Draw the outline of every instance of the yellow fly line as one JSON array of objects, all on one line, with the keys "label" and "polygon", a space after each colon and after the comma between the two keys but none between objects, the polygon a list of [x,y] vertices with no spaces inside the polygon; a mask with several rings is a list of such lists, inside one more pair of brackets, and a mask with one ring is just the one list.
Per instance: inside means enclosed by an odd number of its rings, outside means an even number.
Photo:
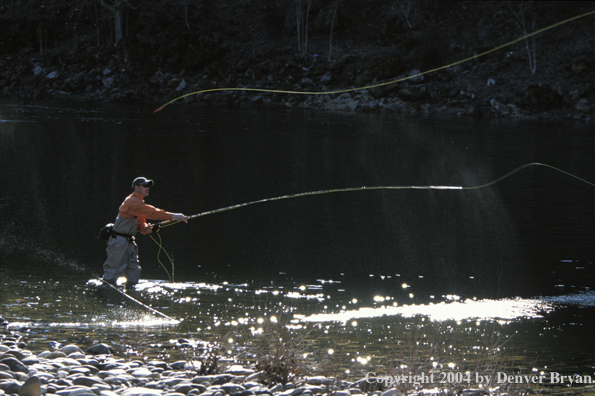
[{"label": "yellow fly line", "polygon": [[595,10],[572,17],[525,35],[514,40],[486,51],[444,66],[416,74],[382,83],[361,87],[330,91],[314,92],[267,89],[234,87],[232,88],[215,88],[188,93],[178,97],[166,103],[154,111],[155,113],[161,110],[170,104],[174,102],[189,96],[203,93],[221,91],[245,91],[292,94],[313,95],[327,95],[344,93],[374,88],[393,84],[445,69],[476,59],[507,47],[526,39],[575,20],[595,14]]}]

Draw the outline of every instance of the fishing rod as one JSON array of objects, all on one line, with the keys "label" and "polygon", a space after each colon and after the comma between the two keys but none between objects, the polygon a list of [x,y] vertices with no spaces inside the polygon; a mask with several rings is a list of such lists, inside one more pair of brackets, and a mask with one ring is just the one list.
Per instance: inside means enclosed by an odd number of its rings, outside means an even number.
[{"label": "fishing rod", "polygon": [[[315,191],[299,193],[257,200],[234,205],[195,214],[187,217],[188,220],[208,215],[219,213],[257,204],[301,197],[346,192],[384,190],[448,190],[453,191],[476,190],[486,188],[494,185],[508,178],[526,168],[539,166],[551,169],[576,179],[595,188],[595,183],[586,180],[556,167],[547,164],[535,162],[531,162],[520,166],[500,177],[484,184],[473,186],[453,186],[437,185],[417,186],[413,185],[407,186],[391,186],[355,187]],[[156,224],[157,235],[160,241],[158,241],[150,235],[151,239],[159,246],[159,250],[157,254],[157,260],[166,272],[170,282],[173,282],[174,270],[174,264],[173,260],[162,244],[161,237],[158,232],[162,228],[182,222],[174,220],[168,220]],[[171,275],[164,265],[161,261],[160,254],[162,251],[166,254],[172,267]]]},{"label": "fishing rod", "polygon": [[[369,187],[365,186],[315,191],[299,193],[257,200],[243,203],[195,214],[187,217],[187,220],[189,220],[204,216],[223,212],[261,203],[270,202],[307,196],[320,195],[333,193],[362,191],[385,190],[475,190],[485,188],[494,185],[527,168],[537,166],[549,168],[574,178],[591,186],[595,187],[595,184],[556,167],[547,164],[535,162],[531,162],[520,166],[500,177],[487,183],[475,186],[443,186],[437,185],[417,186],[413,185],[407,186],[375,186]],[[181,221],[168,220],[155,224],[162,228],[179,223]]]}]

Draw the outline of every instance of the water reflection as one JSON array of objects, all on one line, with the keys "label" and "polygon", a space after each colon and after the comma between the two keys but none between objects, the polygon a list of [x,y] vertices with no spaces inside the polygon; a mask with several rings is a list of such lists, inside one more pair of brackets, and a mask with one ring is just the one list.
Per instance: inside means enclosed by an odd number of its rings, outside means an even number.
[{"label": "water reflection", "polygon": [[[589,367],[594,364],[592,356],[580,356],[588,346],[589,321],[595,296],[593,292],[533,298],[474,299],[453,295],[435,296],[433,302],[417,303],[387,295],[366,297],[337,282],[322,281],[308,284],[267,282],[263,284],[201,283],[186,282],[170,283],[158,280],[143,280],[129,294],[134,298],[106,299],[96,278],[71,286],[63,282],[29,281],[4,282],[1,292],[4,318],[10,321],[7,332],[25,335],[31,348],[38,351],[50,348],[50,342],[73,343],[89,347],[98,342],[105,342],[115,347],[124,344],[147,357],[173,356],[179,338],[191,343],[209,342],[224,343],[226,348],[242,357],[277,331],[294,339],[304,339],[308,346],[304,353],[312,360],[330,356],[346,375],[357,375],[369,367],[383,367],[394,360],[407,358],[411,345],[417,345],[416,356],[431,358],[428,364],[436,370],[461,370],[475,364],[482,364],[496,355],[498,362],[526,370],[583,372],[573,366],[578,362]],[[571,308],[578,304],[583,307],[579,313]],[[172,321],[152,311],[167,315]]]},{"label": "water reflection", "polygon": [[180,321],[163,319],[149,315],[142,315],[135,311],[129,310],[118,313],[117,318],[111,318],[107,315],[101,315],[90,318],[90,322],[58,322],[44,323],[25,321],[20,321],[10,322],[7,329],[18,329],[27,328],[28,332],[35,331],[35,328],[84,328],[88,329],[93,328],[121,328],[150,327],[176,324]]},{"label": "water reflection", "polygon": [[581,307],[595,307],[595,291],[586,290],[588,291],[577,293],[573,293],[565,295],[555,296],[549,296],[541,297],[542,300],[562,305],[571,305]]},{"label": "water reflection", "polygon": [[480,300],[470,299],[459,301],[459,296],[445,296],[450,300],[456,300],[452,302],[443,301],[439,303],[404,305],[400,306],[395,302],[390,306],[383,306],[375,308],[360,308],[356,310],[333,313],[311,315],[303,318],[304,321],[318,322],[331,321],[346,322],[353,319],[372,318],[386,316],[398,316],[409,318],[421,315],[435,321],[441,321],[452,320],[459,321],[467,319],[490,320],[497,320],[501,323],[506,323],[506,321],[521,318],[542,318],[544,314],[551,312],[554,308],[553,303],[537,299],[525,299],[521,298],[496,300],[484,299]]},{"label": "water reflection", "polygon": [[[256,287],[248,284],[178,282],[174,283],[158,280],[141,280],[134,290],[117,289],[107,290],[98,279],[90,279],[83,285],[76,286],[71,290],[57,282],[19,281],[18,287],[30,291],[6,297],[4,304],[5,312],[22,312],[23,305],[29,308],[29,315],[36,318],[31,321],[12,321],[11,326],[55,326],[76,327],[103,326],[151,326],[174,325],[184,321],[219,322],[225,325],[250,324],[261,324],[263,316],[272,317],[275,310],[288,313],[303,322],[319,323],[326,322],[346,322],[363,319],[392,318],[398,320],[421,316],[433,321],[463,321],[467,320],[494,321],[503,324],[519,319],[530,319],[543,318],[556,309],[571,304],[586,307],[595,306],[595,292],[591,291],[550,297],[486,299],[466,298],[456,295],[430,296],[433,301],[426,303],[409,303],[405,300],[398,301],[395,297],[376,295],[368,301],[364,301],[347,292],[340,283],[324,281],[317,285],[289,285],[280,284]],[[60,319],[74,317],[79,318],[76,322]],[[41,302],[40,292],[44,294],[45,301]]]}]

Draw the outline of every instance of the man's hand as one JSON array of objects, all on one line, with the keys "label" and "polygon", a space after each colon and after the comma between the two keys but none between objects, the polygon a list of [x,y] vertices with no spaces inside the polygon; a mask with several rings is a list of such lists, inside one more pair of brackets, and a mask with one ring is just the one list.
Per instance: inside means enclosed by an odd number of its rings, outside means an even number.
[{"label": "man's hand", "polygon": [[182,221],[186,223],[188,222],[188,220],[186,216],[180,213],[174,213],[173,216],[173,220],[178,221]]}]

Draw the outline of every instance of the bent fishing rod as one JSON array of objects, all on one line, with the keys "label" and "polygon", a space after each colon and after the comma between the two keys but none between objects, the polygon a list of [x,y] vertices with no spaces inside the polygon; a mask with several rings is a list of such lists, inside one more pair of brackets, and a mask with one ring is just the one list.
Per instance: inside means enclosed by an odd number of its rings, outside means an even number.
[{"label": "bent fishing rod", "polygon": [[[494,180],[487,183],[475,186],[445,186],[437,185],[417,186],[413,185],[407,186],[379,186],[365,187],[367,186],[324,190],[299,193],[257,200],[243,203],[195,214],[187,217],[187,220],[236,209],[256,204],[300,197],[345,192],[383,190],[476,190],[486,188],[492,186],[529,167],[539,166],[549,168],[576,179],[589,185],[595,187],[595,183],[586,180],[556,167],[544,163],[532,162],[518,167],[504,175]],[[168,220],[155,224],[160,228],[169,226],[182,222],[174,220]]]}]

